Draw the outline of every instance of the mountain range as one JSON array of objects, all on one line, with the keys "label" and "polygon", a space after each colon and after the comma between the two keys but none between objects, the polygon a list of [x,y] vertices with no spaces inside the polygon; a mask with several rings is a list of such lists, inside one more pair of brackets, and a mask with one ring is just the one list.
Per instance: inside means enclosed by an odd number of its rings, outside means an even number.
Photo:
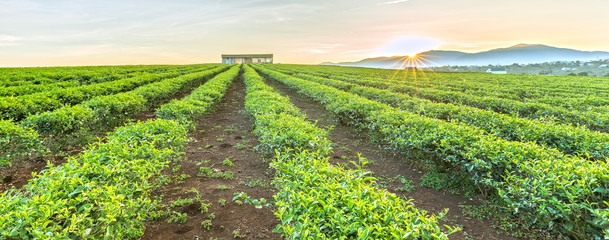
[{"label": "mountain range", "polygon": [[[505,48],[499,48],[476,53],[469,53],[457,51],[437,50],[431,50],[417,54],[417,59],[423,63],[409,65],[413,66],[426,67],[453,65],[466,66],[504,65],[539,63],[557,61],[583,61],[603,59],[609,59],[609,52],[597,51],[583,51],[572,49],[555,47],[539,44],[520,44]],[[325,65],[353,66],[377,68],[387,68],[392,69],[405,67],[403,63],[407,56],[395,56],[391,57],[381,57],[369,58],[354,62],[326,63],[321,63]]]}]

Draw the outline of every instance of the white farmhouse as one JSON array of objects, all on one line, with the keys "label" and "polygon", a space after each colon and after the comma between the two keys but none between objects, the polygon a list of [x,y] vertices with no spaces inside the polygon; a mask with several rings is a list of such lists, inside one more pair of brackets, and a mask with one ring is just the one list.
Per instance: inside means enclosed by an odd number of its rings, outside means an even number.
[{"label": "white farmhouse", "polygon": [[222,54],[222,64],[232,64],[253,63],[261,63],[272,64],[273,62],[273,54]]}]

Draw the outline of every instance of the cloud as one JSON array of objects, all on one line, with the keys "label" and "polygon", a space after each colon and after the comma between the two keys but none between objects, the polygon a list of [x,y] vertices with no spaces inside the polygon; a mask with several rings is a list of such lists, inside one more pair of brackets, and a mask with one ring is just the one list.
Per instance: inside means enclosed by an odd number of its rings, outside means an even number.
[{"label": "cloud", "polygon": [[395,4],[409,1],[407,0],[396,0],[392,1],[389,1],[381,3],[376,4],[378,5],[382,5]]},{"label": "cloud", "polygon": [[375,50],[376,49],[362,49],[358,50],[350,50],[343,52],[346,53],[356,53],[367,52]]},{"label": "cloud", "polygon": [[[354,8],[350,8],[345,10],[347,12],[359,10],[364,9],[368,9],[368,10],[373,7],[375,7],[375,5],[370,4],[366,4]],[[392,0],[394,1],[389,1],[378,3],[376,3],[376,6],[380,6],[384,5],[395,4],[409,1],[407,0]]]},{"label": "cloud", "polygon": [[258,24],[263,23],[275,23],[275,22],[279,23],[289,21],[293,19],[291,18],[279,16],[276,16],[274,17],[262,20],[257,20],[254,22]]},{"label": "cloud", "polygon": [[0,35],[0,42],[12,42],[21,40],[22,38],[14,36],[8,35]]},{"label": "cloud", "polygon": [[20,44],[18,42],[22,40],[22,38],[10,35],[0,35],[0,46],[15,46]]},{"label": "cloud", "polygon": [[332,49],[343,45],[339,43],[317,43],[315,44],[311,44],[317,48],[328,49]]},{"label": "cloud", "polygon": [[323,50],[317,49],[311,49],[310,51],[313,53],[321,54],[326,53],[328,52]]}]

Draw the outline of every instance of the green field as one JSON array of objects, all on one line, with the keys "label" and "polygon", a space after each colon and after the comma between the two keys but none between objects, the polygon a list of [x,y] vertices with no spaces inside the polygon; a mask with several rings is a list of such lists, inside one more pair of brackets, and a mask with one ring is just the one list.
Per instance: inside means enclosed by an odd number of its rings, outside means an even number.
[{"label": "green field", "polygon": [[[164,227],[198,226],[181,236],[252,238],[256,233],[239,224],[218,223],[231,216],[222,210],[232,206],[236,211],[249,206],[269,212],[276,237],[287,239],[458,239],[484,238],[487,231],[496,238],[524,239],[531,238],[608,239],[609,232],[609,77],[495,75],[485,73],[441,72],[305,65],[234,65],[202,64],[201,65],[22,68],[0,68],[0,165],[4,192],[0,196],[0,239],[83,238],[149,239],[155,221],[173,224]],[[201,119],[216,117],[230,123],[217,114],[230,102],[244,104],[238,111],[250,118],[242,131],[253,133],[256,139],[245,141],[232,124],[220,122],[204,126]],[[230,158],[240,151],[251,151],[263,160],[268,186],[251,187],[252,179],[266,176],[261,172],[246,176],[247,169],[235,168]],[[198,160],[194,176],[186,172],[190,160],[182,155],[191,152],[224,151],[234,154],[223,159]],[[45,169],[21,178],[28,183],[16,187],[16,171],[36,161]],[[359,152],[367,151],[363,145],[372,146],[374,152],[397,156],[405,161],[388,164]],[[495,223],[477,230],[464,222],[467,216]],[[414,168],[422,175],[396,176],[385,172]],[[357,145],[335,129],[344,129],[367,143]],[[185,191],[174,198],[155,194],[171,189]],[[266,198],[249,197],[247,190],[258,188]],[[234,199],[227,199],[219,189],[234,189]],[[240,91],[244,97],[237,99],[223,97]],[[197,209],[195,214],[180,207],[193,205]],[[458,203],[460,209],[450,208],[444,202]],[[244,150],[231,143],[238,138]],[[418,199],[423,191],[434,196]],[[239,159],[235,166],[255,159]],[[336,126],[323,126],[322,119]],[[210,190],[218,182],[222,187]],[[190,148],[195,143],[205,147]]]}]

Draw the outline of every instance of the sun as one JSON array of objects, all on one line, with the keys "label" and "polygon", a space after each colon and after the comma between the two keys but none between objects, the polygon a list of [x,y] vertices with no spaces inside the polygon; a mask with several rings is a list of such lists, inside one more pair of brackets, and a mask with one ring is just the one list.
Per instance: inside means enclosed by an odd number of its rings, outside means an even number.
[{"label": "sun", "polygon": [[427,63],[431,63],[431,61],[427,59],[420,54],[414,54],[411,56],[406,56],[400,57],[396,63],[395,64],[398,68],[399,69],[406,69],[410,68],[417,69],[421,69],[429,67]]}]

